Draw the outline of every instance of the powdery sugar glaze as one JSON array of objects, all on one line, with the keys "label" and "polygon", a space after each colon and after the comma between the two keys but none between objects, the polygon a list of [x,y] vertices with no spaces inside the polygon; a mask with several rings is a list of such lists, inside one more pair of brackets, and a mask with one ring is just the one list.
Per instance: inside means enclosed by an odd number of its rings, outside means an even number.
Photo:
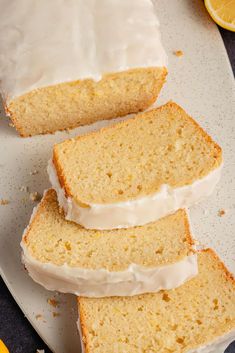
[{"label": "powdery sugar glaze", "polygon": [[160,40],[159,23],[151,0],[42,0],[1,0],[0,29],[0,88],[4,98],[10,100],[31,90],[64,82],[87,78],[98,80],[106,73],[117,72],[138,67],[156,67],[166,66],[167,58]]},{"label": "powdery sugar glaze", "polygon": [[136,264],[131,264],[123,271],[115,271],[111,272],[106,269],[98,269],[96,270],[73,267],[68,266],[65,262],[62,266],[58,266],[50,262],[46,263],[42,263],[31,255],[23,240],[22,239],[21,246],[23,251],[22,255],[22,259],[25,266],[33,280],[50,290],[54,290],[65,293],[72,293],[79,296],[96,297],[117,296],[131,296],[148,292],[156,292],[163,289],[170,289],[175,288],[197,275],[198,272],[197,259],[197,254],[191,254],[179,261],[175,263],[150,268],[141,266]]}]

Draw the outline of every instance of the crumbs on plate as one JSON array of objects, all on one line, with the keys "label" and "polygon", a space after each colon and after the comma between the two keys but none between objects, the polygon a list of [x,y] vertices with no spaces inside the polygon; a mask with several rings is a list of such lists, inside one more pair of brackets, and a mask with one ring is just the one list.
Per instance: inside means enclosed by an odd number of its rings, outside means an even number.
[{"label": "crumbs on plate", "polygon": [[34,169],[36,170],[30,171],[30,175],[35,175],[39,173],[38,170]]},{"label": "crumbs on plate", "polygon": [[40,314],[38,314],[35,316],[36,320],[42,319],[43,316]]},{"label": "crumbs on plate", "polygon": [[59,306],[59,302],[53,298],[48,298],[47,301],[48,304],[54,307],[58,307]]},{"label": "crumbs on plate", "polygon": [[26,186],[22,186],[18,189],[23,192],[28,192],[28,187]]},{"label": "crumbs on plate", "polygon": [[31,201],[39,201],[41,199],[41,195],[37,192],[31,192],[29,196]]},{"label": "crumbs on plate", "polygon": [[178,50],[173,52],[175,56],[180,57],[182,57],[184,54],[182,50]]},{"label": "crumbs on plate", "polygon": [[52,312],[53,317],[59,317],[60,315],[60,313],[54,312]]},{"label": "crumbs on plate", "polygon": [[226,211],[224,209],[220,209],[218,212],[218,216],[221,217],[225,215]]},{"label": "crumbs on plate", "polygon": [[5,199],[0,199],[0,205],[7,205],[11,202],[9,200]]}]

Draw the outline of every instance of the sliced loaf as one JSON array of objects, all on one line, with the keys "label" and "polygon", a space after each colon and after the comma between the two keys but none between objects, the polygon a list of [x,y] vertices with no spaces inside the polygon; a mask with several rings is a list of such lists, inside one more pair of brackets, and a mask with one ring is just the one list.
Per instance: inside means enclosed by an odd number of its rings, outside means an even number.
[{"label": "sliced loaf", "polygon": [[50,133],[124,115],[141,111],[150,106],[156,99],[165,81],[167,57],[161,43],[159,25],[154,5],[151,0],[120,1],[116,0],[70,0],[69,2],[56,0],[42,1],[17,0],[11,1],[4,0],[1,4],[0,21],[0,39],[1,47],[0,68],[0,89],[7,112],[21,136],[30,136],[38,134]]}]

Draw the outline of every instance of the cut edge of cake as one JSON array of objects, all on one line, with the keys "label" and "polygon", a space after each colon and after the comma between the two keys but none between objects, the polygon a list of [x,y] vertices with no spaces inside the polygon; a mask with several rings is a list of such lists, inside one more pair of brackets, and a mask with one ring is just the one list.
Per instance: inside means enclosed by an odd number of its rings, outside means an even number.
[{"label": "cut edge of cake", "polygon": [[[177,239],[179,240],[178,249],[181,253],[177,253],[175,259],[173,255],[167,262],[163,262],[164,258],[159,262],[156,255],[155,265],[139,264],[129,260],[129,265],[119,270],[111,270],[108,265],[107,268],[95,268],[72,266],[67,262],[63,262],[59,265],[54,263],[53,260],[39,260],[38,255],[34,256],[32,248],[30,245],[30,236],[34,238],[33,231],[38,232],[40,225],[40,218],[45,218],[49,209],[54,205],[50,201],[56,202],[56,192],[52,189],[45,192],[42,200],[32,214],[30,222],[23,235],[21,243],[22,251],[22,259],[30,275],[34,280],[50,290],[59,290],[63,292],[69,292],[78,295],[92,296],[99,297],[121,295],[134,295],[147,292],[155,292],[164,289],[174,288],[197,275],[198,270],[197,265],[197,254],[194,247],[194,241],[191,234],[189,220],[186,210],[179,210],[175,215],[169,216],[169,223],[173,220],[182,222],[184,233],[177,235]],[[77,227],[80,231],[82,227],[65,220],[63,214],[59,212],[59,208],[57,203],[57,215],[62,222],[61,228],[66,224],[73,228]],[[159,222],[167,227],[167,217]],[[105,231],[106,233],[112,233],[111,239],[115,237],[115,231]],[[72,237],[71,242],[68,248],[68,254],[73,246]],[[67,239],[61,235],[61,241],[67,243]],[[52,217],[58,224],[58,218],[55,217],[53,212]],[[153,225],[153,229],[158,226],[157,222]],[[184,249],[180,243],[180,241],[184,242]],[[95,232],[84,229],[85,232]],[[116,230],[117,234],[123,233]],[[126,232],[129,240],[128,230]],[[49,228],[47,232],[52,232]],[[51,238],[47,238],[49,243]],[[159,244],[155,244],[159,248]],[[42,249],[44,253],[46,249]],[[131,249],[131,242],[129,246]]]}]

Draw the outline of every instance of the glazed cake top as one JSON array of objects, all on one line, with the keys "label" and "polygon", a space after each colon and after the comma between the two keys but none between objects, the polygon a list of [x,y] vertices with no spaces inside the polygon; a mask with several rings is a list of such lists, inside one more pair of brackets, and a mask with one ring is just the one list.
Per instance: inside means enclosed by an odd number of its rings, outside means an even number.
[{"label": "glazed cake top", "polygon": [[156,10],[151,0],[39,0],[11,0],[1,0],[0,27],[0,88],[4,99],[10,100],[34,89],[74,80],[87,78],[100,79],[104,73],[116,72],[138,67],[166,66],[167,58],[160,40],[159,24],[156,14]]}]

